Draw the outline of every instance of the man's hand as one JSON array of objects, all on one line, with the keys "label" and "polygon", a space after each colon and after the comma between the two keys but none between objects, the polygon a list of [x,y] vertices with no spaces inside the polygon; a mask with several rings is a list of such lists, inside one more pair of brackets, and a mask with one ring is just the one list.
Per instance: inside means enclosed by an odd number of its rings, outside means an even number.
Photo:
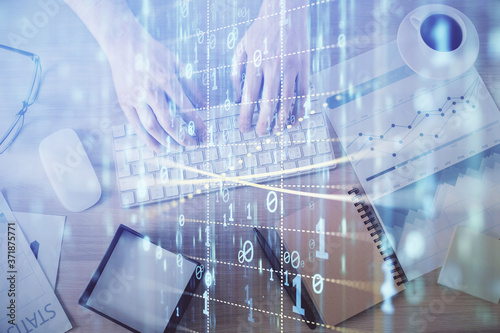
[{"label": "man's hand", "polygon": [[[185,78],[180,82],[177,73],[182,65],[174,54],[150,36],[141,26],[131,31],[127,41],[120,40],[116,45],[106,48],[108,58],[111,68],[115,87],[120,104],[128,119],[137,133],[147,142],[148,146],[159,149],[161,144],[167,147],[174,144],[170,138],[183,145],[196,145],[196,139],[190,135],[195,135],[203,141],[207,137],[205,125],[192,104],[191,99],[197,107],[205,107],[204,98],[197,89],[193,81]],[[184,119],[191,133],[187,133],[185,128],[181,127],[177,115]]]},{"label": "man's hand", "polygon": [[[288,7],[281,10],[279,0],[264,0],[258,17],[250,27],[238,45],[233,58],[232,72],[231,76],[236,93],[236,102],[241,102],[239,127],[242,132],[250,131],[253,112],[262,89],[259,117],[256,127],[257,134],[262,135],[273,130],[282,132],[288,124],[294,123],[299,117],[303,116],[309,83],[309,38],[307,28],[307,8],[292,10],[295,6],[299,6],[300,2],[292,0],[287,1]],[[245,73],[243,87],[241,90],[243,73]],[[283,87],[279,84],[283,74]],[[279,23],[284,17],[283,28]],[[294,111],[291,107],[295,102]]]},{"label": "man's hand", "polygon": [[[192,80],[185,78],[179,80],[177,74],[183,65],[169,50],[149,35],[135,18],[125,0],[65,0],[82,20],[96,39],[107,56],[112,72],[115,87],[120,104],[129,121],[139,136],[153,149],[157,151],[163,146],[169,147],[179,143],[183,145],[196,145],[196,139],[191,135],[195,135],[202,141],[207,140],[206,127],[193,105],[191,101],[198,107],[205,107],[205,100]],[[188,133],[181,127],[179,116],[188,124]]]}]

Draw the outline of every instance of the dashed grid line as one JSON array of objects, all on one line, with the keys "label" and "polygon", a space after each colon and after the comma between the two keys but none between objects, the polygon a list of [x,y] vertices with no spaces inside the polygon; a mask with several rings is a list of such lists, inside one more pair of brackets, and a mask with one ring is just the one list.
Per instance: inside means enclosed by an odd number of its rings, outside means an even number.
[{"label": "dashed grid line", "polygon": [[[281,124],[284,124],[283,114],[284,106],[284,63],[283,59],[284,49],[284,27],[285,9],[286,11],[284,0],[280,0],[280,74],[280,109],[279,111]],[[283,192],[280,192],[280,200],[279,204],[280,214],[280,264],[282,268],[284,261],[283,245],[283,205]],[[280,332],[284,332],[284,293],[283,274],[280,274]],[[284,180],[283,173],[281,173],[280,178],[281,189],[283,189]],[[283,155],[284,147],[284,137],[281,137],[282,142],[281,147],[281,152]],[[284,171],[284,162],[282,158],[280,161],[280,169]],[[296,103],[300,103],[298,100]]]},{"label": "dashed grid line", "polygon": [[[236,143],[221,144],[209,145],[200,145],[199,148],[204,149],[202,148],[221,147],[230,147],[243,146],[241,145],[248,146],[259,145],[263,143],[260,141],[254,141],[256,142]],[[294,141],[294,143],[299,144],[309,143],[332,142],[339,142],[341,141],[337,138],[330,138],[326,139],[320,139],[302,140],[298,140]],[[249,154],[253,155],[254,154],[262,153],[264,151],[259,151],[255,153],[250,153],[243,155],[238,156],[237,158],[243,157],[248,155]],[[271,140],[269,138],[269,141],[265,140],[267,141],[263,144],[270,144]],[[266,137],[261,137],[263,138],[259,138],[259,139],[263,139]],[[282,136],[281,134],[280,137]]]},{"label": "dashed grid line", "polygon": [[[228,305],[254,311],[262,313],[269,315],[280,317],[282,322],[284,318],[297,321],[299,322],[306,323],[314,324],[319,327],[325,328],[341,332],[352,333],[362,333],[366,331],[364,331],[342,327],[331,325],[321,323],[312,321],[305,320],[302,318],[298,318],[287,315],[286,316],[283,312],[279,313],[269,311],[236,303],[215,298],[211,298],[208,300]],[[189,295],[198,298],[202,298],[202,296],[195,294],[191,294]]]},{"label": "dashed grid line", "polygon": [[[206,271],[209,275],[210,269],[210,198],[209,191],[207,191],[206,199],[207,209],[207,243],[206,245],[207,267]],[[207,32],[208,30],[206,41],[207,45],[207,68],[209,74],[210,72],[210,32],[210,0],[207,0]],[[210,75],[207,75],[207,116],[207,122],[211,121],[210,120]],[[210,302],[204,301],[203,307],[207,304],[206,315],[206,327],[207,333],[211,332],[210,331]],[[210,300],[210,287],[205,283],[206,288],[205,290],[207,297],[206,299]],[[206,152],[207,160],[209,160],[210,151],[211,150],[207,148]],[[207,142],[209,142],[209,133],[207,130]]]},{"label": "dashed grid line", "polygon": [[[208,111],[212,110],[225,108],[236,107],[244,105],[249,105],[262,103],[266,103],[277,102],[281,100],[281,96],[277,98],[265,99],[258,99],[254,101],[244,101],[237,103],[220,104],[218,105],[208,107],[201,107],[187,108],[183,109],[183,112],[196,111]],[[307,99],[311,97],[322,97],[326,96],[328,97],[342,93],[345,90],[333,90],[335,91],[330,91],[312,94],[298,95],[283,97],[284,101],[291,99]],[[327,106],[327,103],[322,106]]]},{"label": "dashed grid line", "polygon": [[[360,241],[373,240],[373,237],[368,234],[370,233],[362,232],[350,232],[345,234],[342,232],[319,231],[313,230],[309,230],[293,228],[287,228],[283,227],[282,231],[313,234],[323,234],[327,236],[338,237],[354,240]],[[256,225],[240,223],[232,223],[217,221],[211,221],[209,222],[215,225],[221,225],[224,227],[228,226],[229,227],[254,228],[279,231],[281,227],[272,226]],[[194,219],[189,219],[185,218],[184,220],[185,222],[205,224],[207,223],[207,221]]]},{"label": "dashed grid line", "polygon": [[[208,260],[201,257],[189,256],[193,259],[209,263],[215,263],[223,265],[243,268],[256,270],[259,271],[265,271],[271,273],[276,273],[282,276],[287,274],[291,276],[296,276],[298,275],[305,279],[309,279],[313,280],[316,277],[308,275],[290,271],[282,271],[284,270],[276,271],[270,268],[270,269],[242,264],[213,259]],[[325,277],[321,277],[321,281],[322,280],[329,283],[340,285],[357,289],[368,292],[372,292],[374,288],[374,283],[367,281],[350,280],[338,279],[334,279]]]},{"label": "dashed grid line", "polygon": [[255,18],[240,22],[222,27],[217,28],[212,30],[208,29],[209,32],[214,32],[230,28],[235,27],[239,25],[251,23],[264,19],[270,18],[275,16],[290,13],[294,11],[311,7],[318,5],[327,3],[336,1],[334,0],[323,0],[312,3],[292,8],[288,10],[278,12],[262,16],[259,16]]},{"label": "dashed grid line", "polygon": [[[287,57],[301,54],[308,53],[340,47],[339,43],[332,44],[320,47],[314,48],[283,54],[283,58]],[[224,65],[211,68],[211,70],[219,70],[233,67],[234,66],[253,64],[255,60],[249,60],[237,63],[233,63],[229,65]],[[261,59],[262,63],[264,61],[275,59],[281,59],[281,55],[277,55],[275,56],[271,56]],[[205,73],[210,71],[203,69],[202,70],[192,71],[192,75]]]},{"label": "dashed grid line", "polygon": [[[228,25],[211,30],[207,28],[207,31],[203,31],[199,30],[194,34],[186,35],[187,36],[182,36],[180,40],[184,41],[195,37],[204,36],[208,33],[213,33],[218,31],[236,27],[240,25],[251,23],[264,19],[269,18],[280,15],[280,13],[276,13],[270,14],[263,16],[259,16],[255,18]],[[324,0],[301,6],[296,7],[285,11],[289,13],[294,11],[311,7],[336,1],[337,0]]]}]

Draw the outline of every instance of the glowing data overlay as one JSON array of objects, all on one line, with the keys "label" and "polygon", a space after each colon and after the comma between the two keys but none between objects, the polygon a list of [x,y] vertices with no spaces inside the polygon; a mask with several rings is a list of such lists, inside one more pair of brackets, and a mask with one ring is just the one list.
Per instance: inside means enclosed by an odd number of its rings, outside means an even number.
[{"label": "glowing data overlay", "polygon": [[[330,118],[341,140],[343,146],[361,182],[369,196],[373,200],[404,187],[477,154],[499,143],[500,139],[500,113],[475,68],[456,78],[442,81],[426,79],[412,72],[400,59],[396,59],[387,72],[372,77],[364,76],[367,80],[350,86],[327,99],[325,104]],[[362,68],[371,62],[365,59],[375,59],[380,48],[350,60],[351,67],[366,73]],[[383,46],[389,53],[396,52],[394,45]]]}]

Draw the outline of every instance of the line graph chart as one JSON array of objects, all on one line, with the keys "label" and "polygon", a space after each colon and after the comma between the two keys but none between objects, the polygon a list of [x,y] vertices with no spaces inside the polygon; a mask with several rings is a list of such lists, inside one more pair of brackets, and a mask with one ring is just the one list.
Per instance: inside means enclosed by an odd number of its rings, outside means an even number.
[{"label": "line graph chart", "polygon": [[[429,110],[417,110],[413,119],[408,123],[403,124],[391,123],[385,132],[377,134],[360,133],[353,141],[348,144],[346,148],[349,149],[352,145],[362,141],[363,143],[352,158],[359,160],[355,163],[360,163],[363,158],[369,157],[370,152],[378,151],[394,157],[418,139],[425,136],[430,136],[437,139],[449,123],[450,119],[457,116],[457,112],[470,111],[476,108],[477,97],[479,86],[479,79],[477,78],[471,85],[464,94],[458,97],[454,97],[448,96],[441,107]],[[443,125],[433,134],[425,133],[423,128],[426,124],[423,122],[432,122],[436,123],[432,117],[442,117]],[[394,142],[396,149],[389,151],[377,150],[377,142]],[[355,157],[366,147],[370,148],[359,158]],[[415,131],[419,135],[414,135]],[[409,137],[413,138],[410,141]]]},{"label": "line graph chart", "polygon": [[428,176],[495,145],[500,143],[500,113],[475,68],[452,80],[439,81],[427,79],[408,72],[408,68],[403,66],[329,98],[326,104],[329,109],[329,116],[340,138],[341,142],[363,185],[373,200]]}]

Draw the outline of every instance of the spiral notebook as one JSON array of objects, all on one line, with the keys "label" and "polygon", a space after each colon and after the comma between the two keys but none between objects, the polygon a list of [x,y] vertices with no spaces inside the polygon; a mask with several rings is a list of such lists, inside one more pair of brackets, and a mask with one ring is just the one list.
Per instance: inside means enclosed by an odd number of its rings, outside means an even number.
[{"label": "spiral notebook", "polygon": [[[317,310],[321,317],[321,323],[330,326],[335,325],[389,298],[404,289],[405,275],[391,246],[386,237],[382,227],[372,209],[360,186],[347,191],[337,190],[333,194],[343,196],[344,200],[324,200],[316,202],[314,210],[306,207],[284,219],[282,232],[284,244],[289,253],[296,251],[301,254],[310,254],[304,261],[304,267],[298,267],[298,271]],[[383,305],[390,311],[390,301]]]}]

